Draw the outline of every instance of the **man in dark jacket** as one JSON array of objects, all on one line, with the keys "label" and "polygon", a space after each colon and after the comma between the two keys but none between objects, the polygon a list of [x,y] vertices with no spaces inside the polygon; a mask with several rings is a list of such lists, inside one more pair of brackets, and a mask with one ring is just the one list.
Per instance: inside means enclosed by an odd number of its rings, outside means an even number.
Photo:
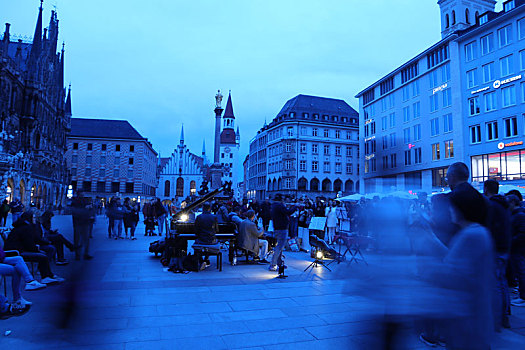
[{"label": "man in dark jacket", "polygon": [[511,254],[510,263],[519,283],[519,297],[511,301],[511,305],[519,307],[525,307],[525,214],[521,207],[521,202],[516,195],[507,195],[507,200],[511,214],[512,239],[511,246]]},{"label": "man in dark jacket", "polygon": [[26,262],[34,262],[38,263],[39,272],[42,278],[41,283],[48,284],[58,283],[64,281],[64,279],[55,275],[51,270],[49,259],[45,253],[40,251],[35,241],[35,227],[33,224],[33,214],[28,212],[24,212],[17,221],[13,224],[14,228],[9,235],[6,240],[4,247],[5,250],[18,250]]},{"label": "man in dark jacket", "polygon": [[253,253],[257,258],[262,258],[261,263],[269,263],[265,260],[268,250],[268,241],[259,239],[263,235],[264,231],[263,229],[258,229],[254,221],[255,219],[255,213],[252,209],[246,212],[247,219],[241,222],[239,230],[238,240],[237,244],[239,248],[245,249],[248,251]]},{"label": "man in dark jacket", "polygon": [[497,287],[496,292],[497,298],[495,308],[496,325],[497,329],[502,326],[506,328],[510,328],[508,317],[510,313],[510,295],[506,277],[506,271],[509,258],[511,239],[511,219],[509,211],[507,209],[508,205],[505,198],[498,194],[499,190],[499,184],[496,180],[490,179],[484,182],[484,194],[488,199],[488,206],[487,224],[485,225],[489,230],[491,234],[494,246],[495,262],[495,272]]},{"label": "man in dark jacket", "polygon": [[282,198],[281,194],[277,194],[274,199],[272,206],[271,214],[274,227],[275,238],[277,241],[277,245],[274,250],[271,264],[269,268],[270,271],[277,271],[278,267],[283,264],[282,257],[282,252],[284,248],[288,234],[289,216],[294,213],[296,209],[295,207],[287,208],[285,206],[282,202]]},{"label": "man in dark jacket", "polygon": [[[88,198],[84,197],[82,192],[78,190],[77,196],[73,198],[71,206],[72,208],[72,213],[74,236],[74,243],[76,247],[83,247],[85,251],[83,255],[85,260],[90,260],[94,257],[89,254],[89,229],[92,224],[92,212],[93,206],[89,202]],[[77,248],[75,259],[80,261],[81,248]]]},{"label": "man in dark jacket", "polygon": [[[208,203],[204,203],[202,209],[203,207],[203,213],[196,218],[194,226],[195,228],[196,238],[194,246],[208,246],[213,248],[220,249],[220,245],[216,238],[216,232],[218,232],[218,221],[216,216],[211,213],[211,205]],[[204,260],[200,269],[210,265],[209,259],[209,255],[205,255]]]}]

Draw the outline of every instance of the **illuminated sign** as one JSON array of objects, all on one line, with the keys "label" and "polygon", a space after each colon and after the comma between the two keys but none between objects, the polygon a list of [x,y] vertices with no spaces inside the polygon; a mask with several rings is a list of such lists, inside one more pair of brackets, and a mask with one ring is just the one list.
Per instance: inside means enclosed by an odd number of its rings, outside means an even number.
[{"label": "illuminated sign", "polygon": [[506,147],[511,147],[523,145],[525,143],[522,141],[518,141],[514,142],[506,143],[506,144],[502,142],[498,144],[498,149],[502,150],[503,149]]},{"label": "illuminated sign", "polygon": [[497,89],[501,86],[518,80],[522,79],[522,75],[518,75],[504,80],[497,80],[493,83],[493,87],[496,89]]},{"label": "illuminated sign", "polygon": [[443,90],[448,87],[448,83],[446,83],[438,87],[433,89],[433,94],[437,94],[436,93]]},{"label": "illuminated sign", "polygon": [[365,121],[365,125],[370,124],[373,120],[374,119],[370,119]]},{"label": "illuminated sign", "polygon": [[376,138],[375,134],[374,136],[367,138],[365,138],[365,142],[372,140]]},{"label": "illuminated sign", "polygon": [[375,154],[373,154],[365,156],[365,160],[369,160],[373,158],[375,158]]},{"label": "illuminated sign", "polygon": [[482,88],[471,92],[471,94],[476,94],[487,90],[491,87],[489,86]]}]

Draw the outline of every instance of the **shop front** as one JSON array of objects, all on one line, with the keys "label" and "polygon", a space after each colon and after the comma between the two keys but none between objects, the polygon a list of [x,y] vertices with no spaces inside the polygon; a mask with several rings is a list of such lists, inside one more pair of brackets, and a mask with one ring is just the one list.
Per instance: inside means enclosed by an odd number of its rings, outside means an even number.
[{"label": "shop front", "polygon": [[523,141],[506,143],[497,144],[501,152],[474,156],[471,157],[472,182],[483,182],[489,179],[493,179],[497,180],[501,183],[510,182],[516,185],[525,185],[525,148],[516,150],[510,149],[519,146],[523,146]]}]

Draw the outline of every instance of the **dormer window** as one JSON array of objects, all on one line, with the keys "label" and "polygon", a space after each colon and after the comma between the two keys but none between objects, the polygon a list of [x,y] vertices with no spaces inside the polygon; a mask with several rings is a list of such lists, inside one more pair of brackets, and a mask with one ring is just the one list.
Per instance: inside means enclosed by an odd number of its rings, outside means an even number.
[{"label": "dormer window", "polygon": [[306,119],[308,118],[308,113],[303,113],[303,118]]},{"label": "dormer window", "polygon": [[318,120],[319,119],[319,115],[318,114],[314,114],[314,120]]},{"label": "dormer window", "polygon": [[504,3],[504,11],[507,12],[515,8],[515,4],[514,0],[511,0]]},{"label": "dormer window", "polygon": [[290,112],[289,116],[291,117],[289,118],[294,118],[295,117],[295,113],[294,112]]},{"label": "dormer window", "polygon": [[479,25],[482,25],[488,22],[488,14],[484,14],[479,17]]}]

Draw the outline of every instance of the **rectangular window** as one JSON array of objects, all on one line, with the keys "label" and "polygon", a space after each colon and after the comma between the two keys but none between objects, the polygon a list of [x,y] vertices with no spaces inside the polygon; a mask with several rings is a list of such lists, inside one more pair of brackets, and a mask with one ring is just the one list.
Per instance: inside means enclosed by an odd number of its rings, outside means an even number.
[{"label": "rectangular window", "polygon": [[130,194],[134,193],[134,183],[130,182],[127,182],[125,185],[125,193],[130,193]]},{"label": "rectangular window", "polygon": [[91,192],[91,188],[92,182],[90,181],[83,181],[83,191],[86,192]]},{"label": "rectangular window", "polygon": [[292,170],[293,166],[292,161],[290,160],[286,160],[284,165],[285,165],[284,167],[286,171],[288,171]]},{"label": "rectangular window", "polygon": [[506,46],[510,44],[512,41],[512,25],[508,25],[498,30],[498,34],[500,47]]},{"label": "rectangular window", "polygon": [[518,136],[517,118],[515,117],[509,117],[511,118],[506,118],[504,119],[505,133],[505,137],[511,137]]},{"label": "rectangular window", "polygon": [[525,83],[521,83],[521,88],[522,102],[525,103]]},{"label": "rectangular window", "polygon": [[390,147],[395,147],[396,145],[396,133],[391,133],[390,136]]},{"label": "rectangular window", "polygon": [[477,69],[472,69],[474,70],[471,70],[466,73],[467,75],[467,88],[472,88],[477,85],[476,82]]},{"label": "rectangular window", "polygon": [[307,149],[307,145],[305,143],[301,143],[300,146],[300,152],[302,153],[306,153]]},{"label": "rectangular window", "polygon": [[292,144],[290,143],[286,143],[285,146],[285,150],[287,153],[292,152]]},{"label": "rectangular window", "polygon": [[476,55],[477,47],[476,43],[475,41],[465,45],[465,58],[466,62],[469,62],[475,59],[478,56]]},{"label": "rectangular window", "polygon": [[388,156],[384,156],[382,157],[383,165],[383,169],[387,169],[388,167]]},{"label": "rectangular window", "polygon": [[438,94],[433,94],[435,95],[430,96],[430,112],[434,112],[438,110],[439,108]]},{"label": "rectangular window", "polygon": [[335,155],[337,156],[341,156],[341,146],[336,146],[335,149]]},{"label": "rectangular window", "polygon": [[509,0],[511,1],[506,1],[504,4],[504,11],[506,12],[510,11],[515,8],[515,4],[514,0]]},{"label": "rectangular window", "polygon": [[490,81],[494,80],[495,75],[494,66],[494,62],[491,62],[487,64],[482,66],[483,74],[483,82],[486,83],[490,82]]},{"label": "rectangular window", "polygon": [[324,145],[323,150],[324,155],[330,155],[330,145]]},{"label": "rectangular window", "polygon": [[346,156],[350,158],[353,157],[352,147],[348,146],[346,148]]},{"label": "rectangular window", "polygon": [[413,118],[415,119],[419,118],[421,114],[420,113],[420,102],[417,102],[413,104]]},{"label": "rectangular window", "polygon": [[330,168],[330,162],[324,162],[323,172],[325,173],[329,173],[331,171]]},{"label": "rectangular window", "polygon": [[498,135],[498,125],[497,121],[492,121],[494,122],[490,122],[486,123],[487,131],[487,140],[489,141],[496,140],[499,138]]},{"label": "rectangular window", "polygon": [[303,135],[303,136],[307,135],[307,128],[305,127],[301,127],[301,135]]},{"label": "rectangular window", "polygon": [[338,173],[342,173],[342,164],[338,162],[336,163],[335,164],[335,172]]},{"label": "rectangular window", "polygon": [[134,173],[132,169],[128,169],[127,173],[127,177],[131,179],[132,178],[133,178]]},{"label": "rectangular window", "polygon": [[288,137],[292,137],[294,135],[293,128],[294,127],[288,127],[287,129],[287,133]]},{"label": "rectangular window", "polygon": [[120,175],[120,173],[119,169],[114,169],[113,172],[113,176],[114,178],[118,178]]},{"label": "rectangular window", "polygon": [[394,154],[391,154],[390,157],[391,168],[393,168],[397,167],[397,156],[394,152]]},{"label": "rectangular window", "polygon": [[90,177],[91,175],[91,168],[86,168],[84,172],[84,176],[86,177]]},{"label": "rectangular window", "polygon": [[471,116],[479,114],[480,112],[479,98],[477,95],[476,97],[470,98],[469,101],[469,115]]},{"label": "rectangular window", "polygon": [[73,150],[78,150],[79,146],[79,144],[77,143],[73,143]]},{"label": "rectangular window", "polygon": [[93,144],[92,143],[88,143],[87,145],[87,149],[88,151],[92,151],[93,149]]},{"label": "rectangular window", "polygon": [[444,133],[445,133],[453,131],[453,119],[452,114],[447,114],[443,116],[443,120],[444,130],[443,128]]},{"label": "rectangular window", "polygon": [[410,87],[409,85],[405,85],[402,90],[403,97],[403,101],[407,101],[410,97]]},{"label": "rectangular window", "polygon": [[448,82],[451,78],[450,67],[450,63],[446,63],[448,64],[443,65],[441,69],[442,71],[442,81],[443,83]]},{"label": "rectangular window", "polygon": [[414,97],[419,96],[420,92],[419,80],[415,80],[411,85],[412,85],[412,96]]},{"label": "rectangular window", "polygon": [[77,168],[71,168],[71,174],[72,176],[76,176],[77,174]]},{"label": "rectangular window", "polygon": [[451,106],[451,90],[452,89],[448,88],[444,90],[443,91],[443,107],[447,107]]},{"label": "rectangular window", "polygon": [[346,163],[346,173],[349,174],[353,174],[353,165],[349,163]]},{"label": "rectangular window", "polygon": [[318,135],[318,130],[317,128],[313,128],[312,131],[312,136],[317,137]]},{"label": "rectangular window", "polygon": [[382,149],[384,150],[388,148],[388,138],[385,134],[385,136],[382,136]]},{"label": "rectangular window", "polygon": [[129,158],[128,163],[129,165],[133,165],[134,163],[134,158]]},{"label": "rectangular window", "polygon": [[521,50],[523,51],[520,51],[519,56],[520,54],[520,66],[521,70],[525,70],[525,50]]},{"label": "rectangular window", "polygon": [[409,144],[410,142],[410,128],[405,128],[403,131],[404,138],[404,142],[405,144]]},{"label": "rectangular window", "polygon": [[106,169],[103,168],[99,169],[99,177],[105,177],[105,170]]},{"label": "rectangular window", "polygon": [[439,118],[434,118],[430,120],[431,126],[431,136],[435,136],[439,134]]},{"label": "rectangular window", "polygon": [[403,110],[403,120],[405,123],[410,121],[410,108],[408,107],[404,107]]},{"label": "rectangular window", "polygon": [[97,184],[97,192],[105,192],[105,182],[103,181],[98,181]]},{"label": "rectangular window", "polygon": [[347,131],[346,134],[346,138],[347,140],[351,140],[352,135],[351,132]]},{"label": "rectangular window", "polygon": [[454,156],[454,151],[453,140],[448,140],[450,141],[445,141],[445,157],[446,159],[455,157]]},{"label": "rectangular window", "polygon": [[525,38],[525,18],[524,18],[520,20],[519,19],[518,24],[519,38],[520,40]]},{"label": "rectangular window", "polygon": [[484,95],[484,99],[485,111],[488,112],[496,110],[496,94],[495,92],[491,92]]},{"label": "rectangular window", "polygon": [[299,170],[302,172],[306,172],[306,169],[307,165],[306,160],[301,160],[299,166]]},{"label": "rectangular window", "polygon": [[134,152],[134,145],[130,145],[129,147],[129,151],[132,152]]},{"label": "rectangular window", "polygon": [[318,144],[312,144],[312,153],[314,154],[318,154]]},{"label": "rectangular window", "polygon": [[435,88],[439,86],[440,84],[440,82],[438,78],[438,70],[436,69],[432,71],[429,74],[430,88]]},{"label": "rectangular window", "polygon": [[391,113],[389,116],[390,122],[390,128],[392,128],[396,126],[395,113]]},{"label": "rectangular window", "polygon": [[87,155],[86,158],[86,164],[92,164],[92,157],[91,155]]},{"label": "rectangular window", "polygon": [[510,55],[500,59],[500,69],[501,75],[502,77],[507,76],[513,73],[513,60],[512,55]]},{"label": "rectangular window", "polygon": [[101,150],[104,151],[108,150],[107,149],[107,144],[102,144],[101,146]]},{"label": "rectangular window", "polygon": [[72,155],[71,160],[73,164],[76,164],[78,161],[78,155]]},{"label": "rectangular window", "polygon": [[115,148],[116,152],[120,152],[120,146],[118,143],[115,147],[117,148]]},{"label": "rectangular window", "polygon": [[419,147],[414,149],[414,162],[415,164],[419,164],[422,163],[421,152],[421,148]]},{"label": "rectangular window", "polygon": [[312,171],[314,172],[318,172],[318,161],[312,161]]},{"label": "rectangular window", "polygon": [[100,164],[106,164],[106,156],[101,156],[100,159]]},{"label": "rectangular window", "polygon": [[335,133],[335,137],[336,139],[340,139],[341,137],[341,132],[340,130],[336,130]]},{"label": "rectangular window", "polygon": [[323,133],[325,138],[328,138],[329,136],[329,130],[328,129],[324,129],[324,132]]},{"label": "rectangular window", "polygon": [[382,122],[382,131],[386,130],[388,127],[388,120],[386,116],[385,116],[381,118]]},{"label": "rectangular window", "polygon": [[408,150],[404,152],[405,158],[405,166],[411,165],[412,158],[411,155],[411,150]]},{"label": "rectangular window", "polygon": [[111,192],[114,192],[115,193],[120,191],[120,183],[118,182],[112,182],[111,185]]},{"label": "rectangular window", "polygon": [[470,142],[472,144],[480,143],[481,141],[481,129],[480,125],[475,125],[470,127],[470,137],[471,135]]},{"label": "rectangular window", "polygon": [[414,126],[413,127],[414,141],[420,141],[421,139],[421,126],[422,125],[418,124]]},{"label": "rectangular window", "polygon": [[486,55],[490,53],[494,50],[494,35],[491,33],[481,38],[481,55]]},{"label": "rectangular window", "polygon": [[516,97],[515,86],[511,86],[506,88],[501,89],[502,95],[502,105],[503,107],[507,107],[512,106],[516,104]]},{"label": "rectangular window", "polygon": [[432,159],[433,161],[440,160],[440,144],[438,143],[434,143],[436,144],[432,144]]}]

